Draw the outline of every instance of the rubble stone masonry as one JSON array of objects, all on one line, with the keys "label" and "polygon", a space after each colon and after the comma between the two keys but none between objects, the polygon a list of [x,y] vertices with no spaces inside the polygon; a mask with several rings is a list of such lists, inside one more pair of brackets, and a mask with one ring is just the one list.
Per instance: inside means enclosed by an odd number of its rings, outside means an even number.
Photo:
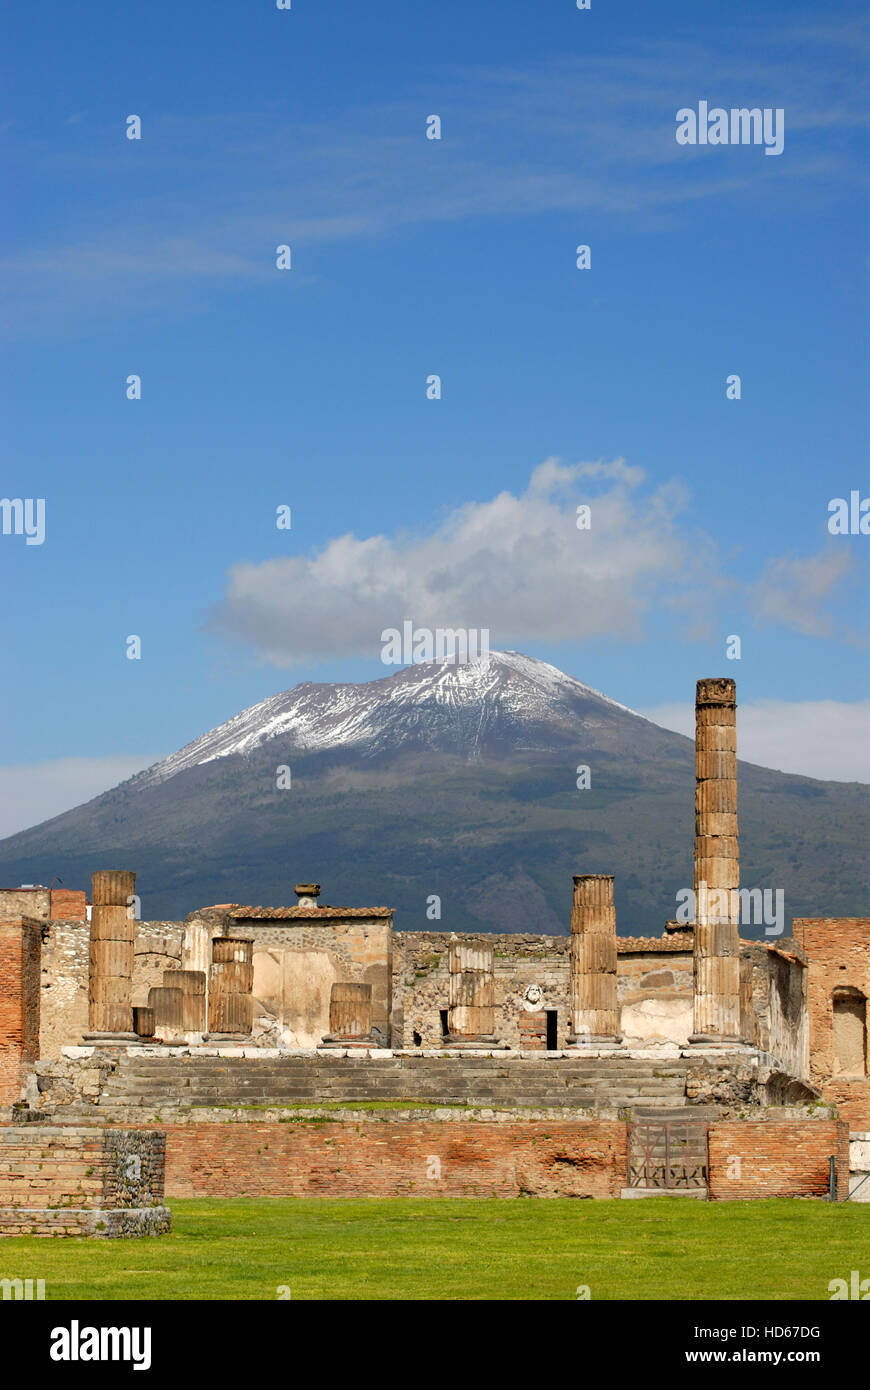
[{"label": "rubble stone masonry", "polygon": [[163,1206],[165,1163],[165,1135],[159,1130],[120,1130],[87,1125],[29,1125],[0,1127],[0,1235],[59,1235],[63,1234],[116,1235],[153,1234],[168,1228],[169,1214]]}]

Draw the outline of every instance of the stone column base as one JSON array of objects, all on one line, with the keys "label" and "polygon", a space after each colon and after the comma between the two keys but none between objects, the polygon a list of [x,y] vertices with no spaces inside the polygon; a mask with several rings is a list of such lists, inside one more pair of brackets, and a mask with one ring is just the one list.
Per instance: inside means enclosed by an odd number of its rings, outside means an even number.
[{"label": "stone column base", "polygon": [[318,1046],[325,1048],[342,1049],[384,1049],[386,1045],[384,1041],[373,1036],[344,1038],[337,1035],[326,1035]]},{"label": "stone column base", "polygon": [[[217,1043],[225,1043],[252,1044],[252,1034],[213,1033],[203,1034],[203,1038],[208,1044]],[[185,1045],[184,1043],[180,1044],[167,1043],[166,1045]]]},{"label": "stone column base", "polygon": [[464,1036],[455,1036],[448,1034],[441,1039],[444,1047],[453,1050],[510,1050],[510,1045],[494,1035],[476,1037]]},{"label": "stone column base", "polygon": [[623,1039],[621,1035],[597,1035],[585,1034],[581,1035],[569,1034],[565,1046],[566,1050],[581,1051],[588,1048],[599,1050],[603,1048],[618,1050],[624,1049]]},{"label": "stone column base", "polygon": [[139,1043],[143,1040],[136,1033],[130,1032],[112,1033],[95,1032],[83,1034],[83,1045],[88,1046],[102,1047],[125,1046]]},{"label": "stone column base", "polygon": [[702,1046],[707,1045],[719,1047],[726,1046],[748,1046],[742,1037],[711,1033],[709,1034],[693,1034],[689,1036],[688,1043],[694,1046]]}]

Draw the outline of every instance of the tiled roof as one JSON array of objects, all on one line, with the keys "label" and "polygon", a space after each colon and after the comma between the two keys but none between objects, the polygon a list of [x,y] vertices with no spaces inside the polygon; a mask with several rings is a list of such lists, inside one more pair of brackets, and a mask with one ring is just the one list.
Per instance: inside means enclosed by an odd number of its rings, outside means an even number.
[{"label": "tiled roof", "polygon": [[691,951],[693,947],[693,934],[690,930],[681,933],[673,932],[666,937],[646,938],[627,938],[617,937],[617,949],[619,954],[648,953],[660,953],[665,954]]},{"label": "tiled roof", "polygon": [[234,919],[273,919],[277,920],[290,919],[323,920],[353,918],[389,918],[393,916],[394,909],[382,906],[368,908],[316,907],[292,906],[288,907],[238,907],[229,914]]}]

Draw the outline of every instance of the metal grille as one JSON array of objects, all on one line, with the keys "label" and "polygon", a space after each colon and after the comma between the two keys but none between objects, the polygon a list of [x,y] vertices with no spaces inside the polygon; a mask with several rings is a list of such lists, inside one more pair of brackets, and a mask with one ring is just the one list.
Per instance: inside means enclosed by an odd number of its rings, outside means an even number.
[{"label": "metal grille", "polygon": [[697,1121],[639,1122],[630,1126],[628,1134],[628,1186],[669,1189],[703,1188],[707,1186],[707,1125]]}]

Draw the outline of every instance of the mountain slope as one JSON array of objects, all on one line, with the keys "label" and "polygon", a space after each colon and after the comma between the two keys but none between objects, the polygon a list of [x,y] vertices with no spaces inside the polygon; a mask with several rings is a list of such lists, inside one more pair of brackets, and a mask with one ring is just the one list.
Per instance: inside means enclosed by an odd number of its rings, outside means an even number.
[{"label": "mountain slope", "polygon": [[[553,667],[515,653],[492,653],[487,668],[430,662],[360,685],[303,684],[259,703],[141,774],[81,807],[0,842],[0,882],[49,881],[58,874],[67,886],[86,886],[94,867],[136,868],[144,918],[171,918],[211,902],[288,903],[296,878],[322,881],[325,902],[395,905],[399,928],[566,932],[573,872],[614,872],[620,933],[656,935],[674,910],[676,891],[692,884],[693,743],[653,724]],[[784,888],[786,916],[865,914],[869,895],[870,787],[795,777],[740,764],[741,860],[743,885]],[[577,765],[590,766],[591,788],[576,789]],[[441,898],[441,919],[426,918],[430,896]],[[277,785],[281,765],[292,768],[290,788]]]}]

